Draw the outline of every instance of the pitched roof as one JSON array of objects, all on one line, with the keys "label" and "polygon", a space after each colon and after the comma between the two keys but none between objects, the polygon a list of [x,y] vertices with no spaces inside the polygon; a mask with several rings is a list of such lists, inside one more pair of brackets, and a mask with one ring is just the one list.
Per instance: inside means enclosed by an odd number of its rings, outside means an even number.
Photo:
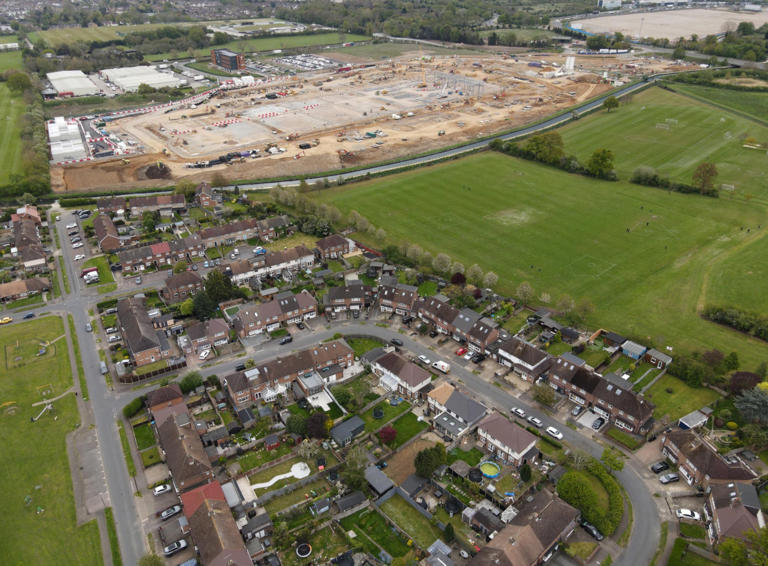
[{"label": "pitched roof", "polygon": [[653,348],[651,348],[646,353],[646,354],[665,364],[670,364],[672,361],[672,357],[668,355]]},{"label": "pitched roof", "polygon": [[642,423],[648,420],[652,416],[655,406],[638,395],[630,389],[623,386],[619,386],[615,383],[610,382],[605,379],[601,379],[593,392],[595,397],[604,401],[628,415],[634,417],[638,422]]},{"label": "pitched roof", "polygon": [[365,479],[377,494],[381,495],[394,486],[393,482],[379,469],[373,465],[369,465],[364,472]]},{"label": "pitched roof", "polygon": [[217,479],[212,482],[202,485],[196,488],[181,494],[181,501],[183,505],[183,511],[188,520],[206,499],[210,500],[227,501],[221,485]]},{"label": "pitched roof", "polygon": [[366,285],[356,284],[348,285],[343,286],[331,287],[328,290],[327,296],[329,301],[333,301],[343,299],[355,299],[362,300],[371,293],[371,287]]},{"label": "pitched roof", "polygon": [[130,351],[134,354],[156,347],[160,347],[160,341],[146,311],[146,304],[143,298],[129,297],[118,301],[117,308],[117,320]]},{"label": "pitched roof", "polygon": [[342,236],[338,234],[333,234],[328,236],[317,241],[316,246],[319,250],[324,250],[335,247],[344,247],[348,245],[347,239]]},{"label": "pitched roof", "polygon": [[436,387],[428,393],[428,397],[432,399],[441,405],[445,406],[448,399],[453,393],[455,389],[451,384],[447,382],[443,382]]},{"label": "pitched roof", "polygon": [[172,289],[183,287],[190,285],[198,285],[202,284],[202,279],[195,271],[185,271],[173,275],[165,279],[165,287]]},{"label": "pitched roof", "polygon": [[431,374],[416,364],[407,360],[395,352],[390,352],[376,360],[376,363],[388,371],[395,375],[402,381],[412,387],[416,387],[425,381],[431,379]]},{"label": "pitched roof", "polygon": [[365,495],[360,491],[355,491],[336,500],[336,504],[339,512],[343,512],[356,506],[361,504],[366,501]]},{"label": "pitched roof", "polygon": [[164,404],[177,399],[183,399],[183,394],[178,383],[174,382],[154,390],[147,393],[146,398],[146,406],[151,409],[157,405]]},{"label": "pitched roof", "polygon": [[337,442],[343,442],[354,432],[359,429],[364,428],[365,424],[363,420],[358,416],[356,415],[336,425],[331,429],[330,434]]},{"label": "pitched roof", "polygon": [[24,293],[35,292],[41,292],[50,288],[50,282],[48,278],[32,278],[28,279],[17,279],[6,283],[0,284],[0,298],[11,297]]},{"label": "pitched roof", "polygon": [[178,425],[175,418],[167,418],[158,429],[161,445],[166,454],[166,462],[173,476],[175,482],[180,489],[189,484],[190,480],[195,480],[199,475],[211,472],[211,466],[201,441],[197,432]]},{"label": "pitched roof", "polygon": [[314,258],[314,254],[307,248],[303,244],[295,247],[280,251],[269,252],[264,256],[264,265],[267,267],[272,267],[296,261],[302,258],[310,257]]},{"label": "pitched roof", "polygon": [[730,465],[726,463],[717,451],[692,431],[676,429],[666,433],[665,438],[667,442],[673,443],[682,454],[701,472],[713,480],[735,480],[750,481],[756,477],[754,473],[740,463]]},{"label": "pitched roof", "polygon": [[450,412],[459,417],[467,423],[472,424],[483,416],[486,411],[486,407],[480,403],[470,398],[458,391],[454,391],[450,396],[445,405]]},{"label": "pitched roof", "polygon": [[193,537],[203,563],[207,566],[252,566],[253,562],[248,552],[229,508],[226,502],[214,499],[204,499],[194,514],[190,516],[189,523]]},{"label": "pitched roof", "polygon": [[520,339],[515,337],[511,337],[499,343],[499,349],[520,360],[532,367],[537,365],[548,357],[547,353]]},{"label": "pitched roof", "polygon": [[117,230],[111,218],[104,214],[98,214],[93,221],[93,228],[98,242],[101,242],[105,237],[110,236],[118,238]]},{"label": "pitched roof", "polygon": [[516,424],[511,422],[499,413],[495,411],[482,420],[478,425],[478,429],[484,430],[492,437],[519,455],[526,450],[531,443],[536,441],[536,437],[526,430]]},{"label": "pitched roof", "polygon": [[160,195],[135,197],[130,200],[129,205],[132,207],[150,207],[155,206],[162,207],[166,206],[181,207],[185,207],[185,197],[181,194],[171,194],[167,195]]}]

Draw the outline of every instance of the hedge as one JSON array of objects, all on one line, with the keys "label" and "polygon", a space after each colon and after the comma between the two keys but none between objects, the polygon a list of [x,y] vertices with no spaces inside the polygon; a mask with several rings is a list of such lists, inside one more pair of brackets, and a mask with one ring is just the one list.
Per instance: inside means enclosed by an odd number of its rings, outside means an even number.
[{"label": "hedge", "polygon": [[92,198],[64,198],[59,200],[60,206],[64,208],[72,208],[92,205],[96,203],[96,199]]},{"label": "hedge", "polygon": [[138,397],[127,404],[123,409],[123,413],[125,417],[129,419],[135,415],[143,408],[144,402],[144,397]]},{"label": "hedge", "polygon": [[597,527],[605,534],[612,535],[618,527],[623,516],[624,510],[624,502],[620,487],[613,477],[598,460],[593,460],[587,467],[588,471],[598,478],[609,496],[609,508],[605,519],[604,528]]}]

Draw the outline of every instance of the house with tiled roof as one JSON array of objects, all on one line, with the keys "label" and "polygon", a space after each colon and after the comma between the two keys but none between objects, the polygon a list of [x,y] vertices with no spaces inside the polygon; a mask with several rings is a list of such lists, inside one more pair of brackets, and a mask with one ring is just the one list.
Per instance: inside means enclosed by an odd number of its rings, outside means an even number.
[{"label": "house with tiled roof", "polygon": [[354,243],[350,240],[338,234],[332,234],[317,241],[316,245],[317,253],[319,260],[324,262],[330,259],[338,259],[349,253],[355,248]]},{"label": "house with tiled roof", "polygon": [[162,216],[170,216],[174,213],[183,211],[186,207],[185,197],[181,194],[166,194],[162,195],[133,197],[128,203],[133,217],[140,217],[146,212],[159,211]]},{"label": "house with tiled roof", "polygon": [[158,426],[158,435],[165,459],[175,487],[178,492],[183,492],[214,480],[214,474],[199,435],[192,427],[191,421],[187,415],[178,415],[173,418],[168,418]]},{"label": "house with tiled roof", "polygon": [[219,494],[221,487],[216,490],[206,490],[214,493],[202,495],[201,500],[194,512],[188,513],[185,505],[185,513],[187,517],[192,537],[203,565],[208,566],[253,566],[253,562],[227,503]]},{"label": "house with tiled roof", "polygon": [[452,306],[447,300],[435,296],[433,297],[423,297],[415,302],[414,309],[418,317],[425,322],[434,326],[437,331],[443,334],[452,335],[455,329],[453,323],[459,314],[459,310]]},{"label": "house with tiled roof", "polygon": [[428,406],[428,411],[433,417],[433,423],[436,429],[444,435],[454,439],[470,431],[487,412],[487,408],[482,404],[474,400],[447,383],[442,383],[427,394]]},{"label": "house with tiled roof", "polygon": [[130,297],[119,300],[117,304],[117,326],[123,338],[132,362],[137,366],[144,365],[168,358],[170,354],[170,348],[164,332],[155,329],[146,310],[146,304],[144,298]]},{"label": "house with tiled roof", "polygon": [[525,341],[515,337],[511,337],[497,343],[495,349],[495,357],[498,363],[511,369],[524,380],[534,381],[547,370],[549,363],[549,354],[539,349]]},{"label": "house with tiled roof", "polygon": [[518,466],[532,461],[539,455],[536,447],[537,437],[509,420],[499,413],[494,411],[478,423],[477,428],[478,443],[481,448],[498,460],[511,465]]},{"label": "house with tiled roof", "polygon": [[271,332],[277,329],[283,324],[291,324],[301,321],[315,318],[317,314],[317,302],[313,295],[305,289],[299,293],[294,295],[291,291],[284,291],[274,296],[272,301],[258,304],[249,304],[242,306],[232,318],[233,326],[240,337],[255,336],[265,331]]},{"label": "house with tiled roof", "polygon": [[748,534],[755,533],[766,526],[765,518],[757,489],[752,483],[742,482],[730,482],[710,486],[709,498],[704,506],[704,514],[708,523],[707,528],[709,538],[713,544],[717,544],[727,538],[746,539]]},{"label": "house with tiled roof", "polygon": [[100,250],[105,253],[114,251],[122,246],[122,242],[118,236],[117,228],[110,217],[104,214],[100,214],[94,217],[93,226],[97,244]]},{"label": "house with tiled roof", "polygon": [[126,201],[125,197],[118,197],[101,197],[97,199],[97,208],[100,214],[115,213],[121,210],[126,211]]},{"label": "house with tiled roof", "polygon": [[49,291],[51,287],[49,278],[30,278],[28,279],[18,279],[5,283],[0,284],[0,302],[5,302],[17,300],[38,294],[44,292]]},{"label": "house with tiled roof", "polygon": [[423,397],[421,392],[431,381],[432,374],[417,364],[406,359],[395,352],[386,353],[371,362],[371,369],[379,378],[379,384],[388,391],[394,391],[406,398],[411,399]]},{"label": "house with tiled roof", "polygon": [[758,476],[741,458],[735,456],[731,457],[727,460],[703,437],[690,430],[673,429],[663,434],[661,443],[662,451],[665,457],[678,466],[678,471],[680,475],[689,485],[706,487],[717,484],[727,484],[733,482],[750,482]]},{"label": "house with tiled roof", "polygon": [[359,281],[350,281],[344,286],[340,286],[330,287],[327,293],[323,296],[326,312],[335,313],[350,311],[358,311],[362,310],[370,304],[373,291],[371,287],[363,284]]},{"label": "house with tiled roof", "polygon": [[270,251],[253,259],[255,274],[258,278],[279,276],[286,272],[293,274],[300,270],[311,268],[314,265],[315,257],[314,253],[303,245],[299,245],[282,251]]},{"label": "house with tiled roof", "polygon": [[164,285],[159,292],[160,296],[166,304],[173,304],[182,302],[203,290],[203,281],[196,271],[185,271],[173,275],[165,279]]},{"label": "house with tiled roof", "polygon": [[213,208],[218,204],[218,200],[215,195],[213,189],[210,184],[206,182],[199,183],[195,190],[194,201],[200,208]]},{"label": "house with tiled roof", "polygon": [[398,284],[394,285],[381,285],[378,291],[377,302],[379,309],[383,312],[394,312],[398,315],[409,315],[413,312],[415,304],[419,297],[417,287],[404,284]]}]

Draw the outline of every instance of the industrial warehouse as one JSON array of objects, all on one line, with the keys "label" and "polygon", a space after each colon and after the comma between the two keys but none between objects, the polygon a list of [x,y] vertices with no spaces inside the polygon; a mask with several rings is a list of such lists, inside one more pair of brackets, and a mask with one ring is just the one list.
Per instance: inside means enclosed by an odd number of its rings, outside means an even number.
[{"label": "industrial warehouse", "polygon": [[57,96],[62,97],[71,97],[95,95],[101,91],[92,80],[80,70],[67,70],[48,73],[46,76]]},{"label": "industrial warehouse", "polygon": [[172,73],[159,71],[153,66],[137,66],[130,67],[107,69],[100,71],[99,75],[106,81],[125,92],[136,92],[141,83],[153,88],[177,87],[181,85],[181,80],[175,77]]}]

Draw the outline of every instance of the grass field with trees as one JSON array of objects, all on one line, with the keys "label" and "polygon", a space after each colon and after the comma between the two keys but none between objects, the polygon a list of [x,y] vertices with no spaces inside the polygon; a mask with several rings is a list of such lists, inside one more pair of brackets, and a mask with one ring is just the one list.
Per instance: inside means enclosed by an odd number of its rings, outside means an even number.
[{"label": "grass field with trees", "polygon": [[[53,403],[55,413],[47,413],[33,424],[29,419],[38,415],[42,407],[31,404],[43,400],[41,391],[49,391],[49,398],[59,396],[73,385],[68,352],[64,337],[50,345],[44,355],[36,357],[41,341],[52,342],[65,334],[61,318],[45,317],[27,323],[6,327],[0,337],[0,424],[4,432],[0,440],[0,489],[4,495],[4,511],[0,520],[0,531],[14,536],[3,536],[2,550],[3,564],[102,564],[102,558],[98,530],[95,520],[77,527],[73,491],[64,437],[81,424],[75,397],[70,394]],[[26,495],[31,497],[29,504],[24,503]]]}]

